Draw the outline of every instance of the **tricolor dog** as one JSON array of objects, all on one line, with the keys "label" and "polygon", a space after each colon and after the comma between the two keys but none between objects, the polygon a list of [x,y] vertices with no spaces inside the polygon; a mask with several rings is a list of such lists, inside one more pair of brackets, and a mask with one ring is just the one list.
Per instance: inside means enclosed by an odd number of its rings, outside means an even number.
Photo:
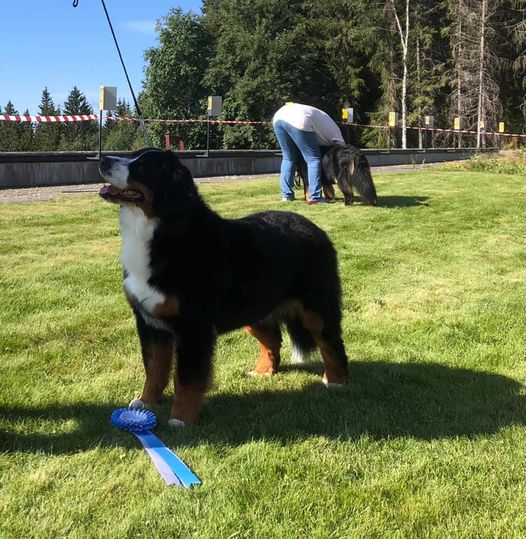
[{"label": "tricolor dog", "polygon": [[174,366],[175,391],[169,423],[174,428],[195,422],[199,417],[205,393],[211,382],[212,360],[217,335],[243,327],[259,341],[260,353],[252,375],[259,376],[276,374],[280,362],[281,326],[286,327],[293,343],[293,360],[299,360],[316,347],[320,348],[324,363],[323,381],[327,386],[343,384],[347,381],[347,359],[341,335],[341,296],[336,253],[326,233],[304,217],[290,212],[266,211],[238,219],[224,219],[207,206],[200,196],[189,171],[171,151],[146,150],[131,159],[108,156],[101,158],[100,172],[110,185],[103,186],[99,196],[120,206],[120,223],[125,295],[134,312],[147,378],[141,396],[130,403],[130,407],[150,407],[160,400]]}]

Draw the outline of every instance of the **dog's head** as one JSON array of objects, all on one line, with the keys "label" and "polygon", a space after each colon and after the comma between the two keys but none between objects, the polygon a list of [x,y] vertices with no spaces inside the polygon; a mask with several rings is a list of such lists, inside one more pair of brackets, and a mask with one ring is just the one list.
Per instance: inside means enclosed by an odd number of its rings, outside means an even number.
[{"label": "dog's head", "polygon": [[351,145],[334,146],[332,157],[334,164],[332,170],[337,181],[344,194],[352,193],[352,187],[356,188],[365,203],[372,205],[377,205],[377,196],[368,161],[363,151],[358,148]]},{"label": "dog's head", "polygon": [[181,164],[176,155],[170,151],[147,149],[138,152],[130,158],[111,156],[103,156],[100,163],[99,170],[104,179],[111,184],[102,187],[99,194],[104,200],[124,206],[133,206],[138,207],[149,217],[161,217],[176,213],[186,207],[198,197],[196,188],[189,170]]}]

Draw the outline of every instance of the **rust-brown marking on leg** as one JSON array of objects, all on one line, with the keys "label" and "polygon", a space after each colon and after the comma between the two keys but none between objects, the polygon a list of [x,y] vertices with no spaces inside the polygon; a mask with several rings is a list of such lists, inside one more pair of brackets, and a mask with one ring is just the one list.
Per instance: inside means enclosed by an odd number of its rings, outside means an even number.
[{"label": "rust-brown marking on leg", "polygon": [[160,400],[168,382],[170,370],[172,365],[174,354],[174,345],[170,338],[165,341],[151,343],[145,353],[146,354],[145,361],[146,379],[143,391],[140,398],[141,400],[150,405],[155,404]]},{"label": "rust-brown marking on leg", "polygon": [[266,330],[262,327],[246,326],[245,330],[259,341],[260,347],[260,354],[254,370],[252,372],[257,375],[271,375],[276,373],[279,365],[280,357],[281,335],[276,333],[271,330]]},{"label": "rust-brown marking on leg", "polygon": [[347,382],[347,376],[346,367],[338,357],[334,349],[328,341],[324,338],[323,333],[324,323],[320,316],[313,311],[305,309],[303,315],[303,323],[305,327],[312,335],[320,349],[324,362],[325,369],[324,378],[329,384],[342,384]]},{"label": "rust-brown marking on leg", "polygon": [[175,388],[175,395],[170,415],[170,419],[176,419],[182,421],[186,424],[195,423],[198,419],[204,402],[204,398],[206,387],[191,385],[182,385],[176,379]]},{"label": "rust-brown marking on leg", "polygon": [[175,316],[180,314],[180,303],[177,297],[173,295],[168,295],[165,299],[163,303],[156,304],[152,312],[152,315],[158,318],[165,318]]}]

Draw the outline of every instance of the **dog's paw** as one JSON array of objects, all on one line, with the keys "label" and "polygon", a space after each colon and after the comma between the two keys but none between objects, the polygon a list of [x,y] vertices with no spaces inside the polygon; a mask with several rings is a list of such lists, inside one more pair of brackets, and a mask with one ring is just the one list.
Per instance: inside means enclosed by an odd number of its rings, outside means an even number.
[{"label": "dog's paw", "polygon": [[328,388],[330,389],[335,388],[341,388],[345,386],[347,384],[345,383],[339,383],[329,382],[325,374],[322,379],[322,383]]},{"label": "dog's paw", "polygon": [[246,374],[247,376],[252,377],[272,376],[272,373],[270,372],[258,373],[257,371],[253,370],[252,371],[248,371]]},{"label": "dog's paw", "polygon": [[134,399],[129,403],[128,408],[133,409],[146,409],[146,410],[150,409],[150,406],[140,399],[136,398],[137,399]]},{"label": "dog's paw", "polygon": [[186,426],[185,422],[175,418],[173,418],[168,421],[168,425],[169,427],[174,429],[181,428]]}]

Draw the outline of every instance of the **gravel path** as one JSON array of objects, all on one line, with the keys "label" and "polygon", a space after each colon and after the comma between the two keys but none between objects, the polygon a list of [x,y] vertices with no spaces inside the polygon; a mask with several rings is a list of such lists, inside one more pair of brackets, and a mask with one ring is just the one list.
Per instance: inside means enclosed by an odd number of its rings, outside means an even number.
[{"label": "gravel path", "polygon": [[[0,189],[0,203],[27,202],[33,202],[54,200],[61,196],[77,196],[89,193],[98,193],[103,183],[92,184],[52,186],[30,188],[12,189]],[[260,175],[226,176],[203,178],[195,178],[196,183],[218,183],[241,180],[246,181],[256,180],[266,178],[275,178],[278,182],[279,174],[263,174]],[[443,163],[433,163],[435,164],[415,165],[403,165],[376,167],[372,167],[373,173],[378,172],[384,173],[407,172],[413,172],[417,170],[442,164]]]}]

